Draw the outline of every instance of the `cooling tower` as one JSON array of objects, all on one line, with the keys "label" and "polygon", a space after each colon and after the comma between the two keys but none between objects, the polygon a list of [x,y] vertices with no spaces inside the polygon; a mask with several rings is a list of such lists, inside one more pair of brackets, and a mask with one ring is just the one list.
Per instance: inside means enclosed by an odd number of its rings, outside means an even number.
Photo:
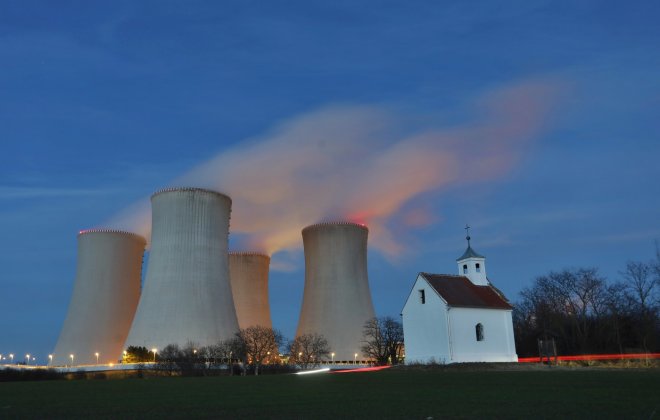
[{"label": "cooling tower", "polygon": [[184,346],[191,341],[203,347],[231,337],[239,329],[231,291],[228,267],[228,235],[231,201],[226,195],[213,191],[194,188],[174,188],[160,191],[151,196],[152,210],[152,231],[151,246],[146,277],[139,305],[125,346],[142,346],[150,348],[162,349],[169,344]]},{"label": "cooling tower", "polygon": [[264,254],[244,252],[231,252],[229,256],[229,265],[232,293],[239,325],[241,329],[257,325],[272,328],[269,303],[268,286],[270,257]]},{"label": "cooling tower", "polygon": [[91,364],[97,362],[96,352],[100,363],[116,363],[121,356],[124,342],[129,331],[139,301],[142,261],[146,240],[140,236],[126,232],[110,230],[86,230],[78,234],[78,252],[77,269],[73,292],[67,315],[59,338],[53,353],[53,365],[71,364],[73,355],[73,364]]},{"label": "cooling tower", "polygon": [[297,335],[308,333],[319,333],[327,339],[335,361],[353,361],[356,353],[358,360],[363,359],[361,349],[363,339],[362,335],[364,323],[375,316],[371,299],[367,273],[367,247],[368,229],[361,225],[346,222],[318,224],[306,227],[302,232],[305,258],[305,283],[303,300]]}]

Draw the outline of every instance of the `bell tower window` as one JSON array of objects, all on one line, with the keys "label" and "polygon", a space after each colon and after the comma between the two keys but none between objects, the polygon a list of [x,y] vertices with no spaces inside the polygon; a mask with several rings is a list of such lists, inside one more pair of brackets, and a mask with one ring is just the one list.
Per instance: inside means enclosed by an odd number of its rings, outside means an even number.
[{"label": "bell tower window", "polygon": [[479,263],[476,263],[475,268],[477,273],[480,273],[481,272],[481,268]]},{"label": "bell tower window", "polygon": [[463,267],[463,274],[467,274],[468,272],[468,268],[467,264],[464,264]]}]

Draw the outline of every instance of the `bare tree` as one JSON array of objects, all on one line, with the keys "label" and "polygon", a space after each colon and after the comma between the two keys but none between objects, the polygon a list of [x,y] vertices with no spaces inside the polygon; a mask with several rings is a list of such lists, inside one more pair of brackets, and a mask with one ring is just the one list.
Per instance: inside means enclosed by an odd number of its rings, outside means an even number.
[{"label": "bare tree", "polygon": [[169,344],[158,353],[158,357],[156,365],[156,369],[161,370],[167,372],[171,376],[174,372],[178,370],[178,360],[181,355],[181,351],[178,345],[174,344]]},{"label": "bare tree", "polygon": [[659,285],[660,279],[657,274],[658,269],[654,266],[654,262],[647,263],[643,262],[629,261],[626,265],[625,270],[620,273],[625,281],[630,300],[644,313],[650,310],[656,303],[656,296]]},{"label": "bare tree", "polygon": [[604,300],[606,309],[606,321],[604,325],[606,328],[603,333],[613,335],[613,340],[616,344],[616,347],[619,353],[624,353],[622,336],[623,328],[623,319],[628,309],[624,298],[626,286],[622,283],[616,283],[607,287]]},{"label": "bare tree", "polygon": [[656,248],[656,260],[647,263],[630,261],[621,273],[624,280],[627,302],[632,309],[631,315],[635,323],[637,336],[644,351],[648,351],[654,346],[657,341],[657,336],[660,331],[658,320],[660,309],[659,295],[660,293],[660,257]]},{"label": "bare tree", "polygon": [[324,336],[316,333],[308,333],[296,337],[289,345],[289,353],[290,355],[289,362],[298,366],[302,369],[308,369],[318,366],[322,360],[327,358],[330,353],[330,348],[328,343]]},{"label": "bare tree", "polygon": [[363,329],[363,345],[361,349],[364,354],[369,358],[375,360],[377,365],[385,365],[387,362],[387,349],[385,343],[385,338],[380,327],[380,323],[378,318],[374,317],[365,323]]},{"label": "bare tree", "polygon": [[214,368],[218,368],[224,365],[230,366],[229,360],[231,353],[231,349],[228,343],[232,340],[223,340],[214,345],[208,346],[202,349],[203,356],[210,367]]},{"label": "bare tree", "polygon": [[605,280],[598,275],[596,268],[582,268],[575,270],[564,270],[560,272],[553,272],[537,279],[537,286],[540,286],[541,298],[551,307],[553,312],[566,315],[573,325],[571,330],[574,335],[574,339],[581,351],[587,351],[589,334],[591,325],[590,320],[591,315],[596,313],[601,308],[601,304],[605,290]]},{"label": "bare tree", "polygon": [[403,329],[401,323],[390,317],[383,317],[368,319],[363,328],[363,345],[361,348],[362,352],[370,358],[376,361],[377,365],[384,365],[389,363],[394,364],[398,363],[403,342]]},{"label": "bare tree", "polygon": [[566,270],[560,273],[556,280],[560,295],[564,296],[569,314],[573,320],[578,341],[582,350],[587,352],[590,323],[589,319],[590,313],[595,313],[604,291],[605,281],[599,277],[595,268],[589,268],[587,269],[580,269],[574,272]]},{"label": "bare tree", "polygon": [[245,374],[245,365],[247,365],[247,355],[244,342],[240,337],[236,336],[229,339],[221,341],[219,343],[212,347],[212,353],[217,360],[229,367],[230,375],[233,375],[234,367],[236,361],[240,361],[242,365],[242,374]]},{"label": "bare tree", "polygon": [[[594,343],[591,338],[602,314],[607,313],[606,283],[595,268],[581,268],[571,270],[567,269],[535,278],[534,285],[521,291],[522,301],[517,304],[518,309],[515,317],[518,324],[516,330],[524,333],[517,338],[517,342],[528,349],[535,348],[535,340],[542,338],[546,340],[551,337],[558,338],[563,351],[574,352],[586,352]],[[535,331],[529,334],[530,327]]]},{"label": "bare tree", "polygon": [[244,348],[248,363],[253,364],[255,375],[259,375],[259,369],[264,362],[268,359],[276,356],[283,341],[283,337],[280,332],[271,328],[260,326],[253,326],[240,330],[236,335],[240,340]]},{"label": "bare tree", "polygon": [[385,337],[385,342],[390,364],[398,364],[401,357],[404,339],[403,328],[402,324],[393,318],[387,316],[384,320],[382,325]]},{"label": "bare tree", "polygon": [[189,341],[181,350],[178,362],[179,367],[183,375],[197,375],[202,374],[205,367],[202,361],[199,345],[197,343]]},{"label": "bare tree", "polygon": [[205,374],[208,367],[205,362],[203,355],[205,351],[202,347],[201,350],[194,342],[189,342],[182,348],[175,344],[167,345],[158,355],[156,368],[167,372],[171,375],[176,369],[182,376],[198,375]]}]

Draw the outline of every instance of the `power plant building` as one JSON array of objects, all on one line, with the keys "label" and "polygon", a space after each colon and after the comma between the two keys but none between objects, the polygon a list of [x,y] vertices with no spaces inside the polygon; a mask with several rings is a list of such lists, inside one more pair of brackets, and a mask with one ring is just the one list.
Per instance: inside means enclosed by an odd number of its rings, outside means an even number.
[{"label": "power plant building", "polygon": [[152,238],[147,273],[139,305],[125,346],[142,346],[159,350],[170,344],[184,345],[194,343],[201,346],[210,345],[231,337],[239,328],[231,290],[228,262],[228,241],[231,200],[228,196],[215,191],[196,188],[173,188],[163,190],[152,195]]},{"label": "power plant building", "polygon": [[230,252],[229,257],[229,265],[232,293],[239,326],[242,329],[253,326],[260,326],[272,328],[268,288],[270,257],[264,254],[247,252]]},{"label": "power plant building", "polygon": [[65,321],[53,353],[52,365],[111,363],[116,363],[121,357],[125,340],[128,334],[139,301],[142,264],[146,241],[143,237],[132,233],[114,230],[93,229],[80,232],[78,236],[78,250],[76,275],[73,292]]},{"label": "power plant building", "polygon": [[305,281],[302,307],[296,336],[308,333],[319,333],[327,339],[335,361],[343,361],[364,360],[361,350],[364,324],[375,316],[370,293],[367,270],[367,251],[368,229],[362,225],[346,222],[312,224],[302,230],[305,260]]}]

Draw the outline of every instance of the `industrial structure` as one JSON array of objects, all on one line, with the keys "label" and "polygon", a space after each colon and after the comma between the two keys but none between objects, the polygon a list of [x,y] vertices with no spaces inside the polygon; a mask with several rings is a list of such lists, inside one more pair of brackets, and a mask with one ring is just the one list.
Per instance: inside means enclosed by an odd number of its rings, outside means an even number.
[{"label": "industrial structure", "polygon": [[303,300],[297,332],[297,336],[308,333],[322,334],[328,341],[334,361],[347,361],[364,360],[361,350],[364,323],[375,316],[370,293],[367,271],[367,249],[368,229],[363,225],[347,222],[313,224],[302,230],[305,260],[305,280]]},{"label": "industrial structure", "polygon": [[93,229],[80,232],[78,236],[78,250],[76,275],[73,292],[66,318],[52,356],[52,365],[108,363],[116,362],[121,356],[124,343],[129,331],[139,300],[142,262],[146,241],[143,237],[132,233],[114,230]]},{"label": "industrial structure", "polygon": [[260,326],[272,328],[269,300],[268,285],[270,257],[264,254],[249,252],[230,252],[229,257],[229,267],[232,293],[239,326],[242,329],[253,326]]},{"label": "industrial structure", "polygon": [[197,188],[170,188],[154,193],[151,198],[152,210],[152,238],[147,273],[139,305],[125,346],[143,346],[157,351],[170,344],[185,345],[192,342],[203,347],[231,337],[239,329],[230,285],[228,261],[228,240],[231,198],[219,192]]}]

